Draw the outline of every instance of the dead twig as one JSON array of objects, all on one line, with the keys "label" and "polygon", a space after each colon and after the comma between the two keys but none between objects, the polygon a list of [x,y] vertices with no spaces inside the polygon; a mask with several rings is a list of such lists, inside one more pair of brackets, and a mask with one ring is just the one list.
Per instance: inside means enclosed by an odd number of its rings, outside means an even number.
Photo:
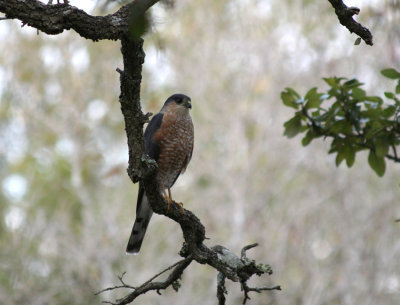
[{"label": "dead twig", "polygon": [[356,7],[348,7],[344,4],[342,0],[328,0],[334,8],[340,23],[348,29],[352,34],[353,32],[365,41],[365,43],[372,46],[373,44],[373,37],[369,29],[363,26],[359,23],[354,20],[353,17],[355,15],[359,15],[360,9]]}]

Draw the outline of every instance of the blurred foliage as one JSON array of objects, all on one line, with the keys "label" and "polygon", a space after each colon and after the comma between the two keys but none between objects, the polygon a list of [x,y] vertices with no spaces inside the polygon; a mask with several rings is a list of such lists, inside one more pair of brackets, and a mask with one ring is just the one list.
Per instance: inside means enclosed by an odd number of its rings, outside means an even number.
[{"label": "blurred foliage", "polygon": [[336,153],[336,166],[339,166],[344,159],[349,168],[354,164],[356,153],[365,150],[369,150],[368,163],[378,176],[383,176],[386,168],[385,157],[400,163],[400,159],[397,154],[397,147],[400,143],[400,72],[390,68],[381,71],[382,75],[397,82],[394,92],[385,92],[385,96],[390,102],[384,103],[383,99],[377,96],[370,96],[361,88],[363,84],[356,79],[348,80],[342,77],[324,78],[325,82],[330,86],[326,93],[320,93],[316,87],[310,89],[304,97],[300,96],[293,88],[287,88],[281,94],[281,99],[285,105],[296,110],[294,117],[284,123],[285,129],[284,133],[289,139],[300,133],[307,132],[302,140],[303,146],[307,146],[313,140],[319,138],[332,138],[329,153]]}]

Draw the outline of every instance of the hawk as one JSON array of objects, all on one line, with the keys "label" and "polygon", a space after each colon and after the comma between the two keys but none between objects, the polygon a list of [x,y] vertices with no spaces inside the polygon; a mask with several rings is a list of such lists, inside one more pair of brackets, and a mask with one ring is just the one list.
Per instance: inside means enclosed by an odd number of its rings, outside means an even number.
[{"label": "hawk", "polygon": [[[160,189],[168,203],[168,209],[173,202],[170,190],[178,178],[180,174],[183,174],[192,156],[194,141],[194,130],[192,120],[189,111],[191,108],[191,98],[183,94],[174,94],[167,99],[160,111],[152,118],[147,127],[144,134],[145,144],[145,152],[153,159],[157,162],[158,170],[156,178],[158,182]],[[145,233],[153,212],[145,193],[143,183],[139,181],[139,188],[136,211],[136,217],[126,250],[126,254],[137,254],[140,250]]]}]

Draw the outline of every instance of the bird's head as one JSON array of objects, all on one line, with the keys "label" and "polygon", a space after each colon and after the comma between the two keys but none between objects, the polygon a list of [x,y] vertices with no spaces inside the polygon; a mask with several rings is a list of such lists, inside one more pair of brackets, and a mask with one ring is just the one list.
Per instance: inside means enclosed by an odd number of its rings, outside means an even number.
[{"label": "bird's head", "polygon": [[169,97],[164,104],[163,109],[162,107],[161,112],[169,111],[176,112],[182,112],[188,113],[189,109],[193,108],[192,107],[191,102],[191,98],[183,94],[174,94]]}]

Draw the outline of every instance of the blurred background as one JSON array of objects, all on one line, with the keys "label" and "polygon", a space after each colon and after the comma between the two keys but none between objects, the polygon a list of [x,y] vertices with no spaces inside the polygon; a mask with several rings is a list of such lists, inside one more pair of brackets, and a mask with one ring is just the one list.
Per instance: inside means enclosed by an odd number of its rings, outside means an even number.
[{"label": "blurred background", "polygon": [[[347,5],[361,7],[361,14],[356,18],[371,30],[374,36],[374,47],[353,44],[357,37],[341,25],[328,1],[308,0],[208,0],[198,1],[180,0],[173,6],[157,4],[151,9],[152,28],[145,36],[146,59],[143,72],[142,101],[144,111],[157,112],[169,95],[179,92],[189,95],[193,102],[192,116],[195,126],[195,147],[192,162],[173,190],[174,197],[199,216],[207,230],[207,245],[221,244],[237,252],[245,245],[256,242],[261,245],[248,252],[248,256],[271,265],[274,271],[272,276],[253,279],[251,285],[282,285],[283,292],[252,293],[249,304],[310,305],[335,304],[400,304],[400,224],[394,221],[400,217],[400,165],[388,161],[384,178],[378,178],[367,164],[367,153],[358,157],[353,168],[335,167],[334,156],[328,155],[329,142],[316,141],[306,148],[302,147],[300,137],[289,140],[283,136],[283,123],[291,117],[292,111],[280,102],[280,92],[286,87],[292,87],[303,94],[311,87],[326,88],[321,78],[331,76],[357,77],[369,94],[383,96],[384,91],[393,90],[395,84],[379,76],[380,69],[400,66],[400,2],[391,0],[346,1]],[[127,271],[124,280],[131,285],[139,285],[180,258],[178,254],[183,241],[180,226],[160,215],[153,216],[140,255],[126,257],[125,248],[134,220],[137,190],[126,174],[128,154],[123,120],[119,104],[119,76],[115,68],[123,68],[119,43],[112,41],[91,42],[71,31],[55,36],[48,36],[16,21],[4,20],[0,22],[0,195],[0,304],[99,304],[104,300],[114,300],[128,292],[109,292],[95,297],[94,292],[118,284],[117,276]],[[138,304],[216,304],[216,272],[209,267],[193,263],[184,273],[179,293],[169,289],[160,296],[152,291],[136,300]],[[112,13],[118,8],[120,1],[70,1],[93,15]],[[237,283],[228,282],[227,304],[242,304],[242,294]]]}]

